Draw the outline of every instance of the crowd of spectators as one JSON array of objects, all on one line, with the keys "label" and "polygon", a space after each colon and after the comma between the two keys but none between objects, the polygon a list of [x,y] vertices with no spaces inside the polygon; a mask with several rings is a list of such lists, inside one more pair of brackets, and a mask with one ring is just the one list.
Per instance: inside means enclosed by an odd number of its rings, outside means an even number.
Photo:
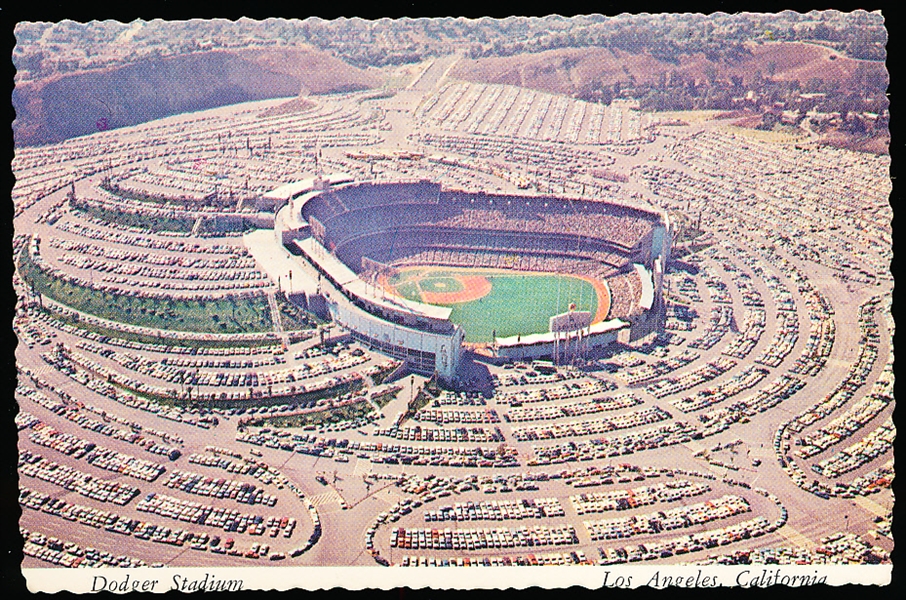
[{"label": "crowd of spectators", "polygon": [[637,314],[641,300],[642,290],[642,281],[636,269],[613,276],[607,278],[607,284],[610,290],[611,302],[608,318],[629,318]]}]

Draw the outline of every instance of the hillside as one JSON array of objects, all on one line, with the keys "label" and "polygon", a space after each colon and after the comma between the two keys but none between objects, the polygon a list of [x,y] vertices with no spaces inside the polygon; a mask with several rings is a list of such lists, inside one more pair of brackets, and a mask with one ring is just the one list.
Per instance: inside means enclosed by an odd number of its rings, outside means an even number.
[{"label": "hillside", "polygon": [[201,52],[163,58],[149,58],[120,67],[79,72],[17,85],[12,95],[17,117],[13,124],[16,145],[37,145],[57,142],[96,131],[101,118],[107,119],[108,128],[128,126],[176,114],[260,99],[295,96],[301,93],[324,93],[368,89],[381,83],[376,76],[346,64],[324,52],[308,48],[288,49],[273,49]]},{"label": "hillside", "polygon": [[862,89],[867,85],[882,89],[887,77],[883,63],[848,58],[828,48],[814,44],[795,42],[747,44],[747,51],[733,61],[711,61],[701,53],[682,56],[675,64],[644,53],[635,54],[615,49],[595,47],[585,49],[565,48],[530,54],[461,60],[450,74],[454,78],[483,83],[504,83],[575,96],[590,86],[600,88],[619,84],[623,86],[659,86],[665,76],[678,75],[684,80],[696,80],[700,86],[711,80],[726,80],[734,76],[741,77],[744,86],[750,86],[758,75],[782,82],[797,80],[804,86],[814,79],[837,85],[841,90]]}]

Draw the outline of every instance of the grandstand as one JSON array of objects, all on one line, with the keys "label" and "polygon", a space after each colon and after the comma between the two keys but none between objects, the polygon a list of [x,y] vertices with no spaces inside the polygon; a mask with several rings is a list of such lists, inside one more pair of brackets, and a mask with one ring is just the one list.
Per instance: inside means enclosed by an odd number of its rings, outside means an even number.
[{"label": "grandstand", "polygon": [[[376,281],[386,272],[418,266],[440,266],[473,269],[502,269],[513,271],[566,275],[605,283],[613,298],[607,301],[609,312],[595,322],[599,340],[611,342],[615,331],[662,309],[660,277],[656,277],[669,257],[671,232],[666,216],[652,210],[612,203],[574,198],[481,193],[445,189],[435,182],[358,183],[339,176],[280,187],[287,205],[277,223],[285,228],[277,234],[286,246],[306,259],[318,277],[330,283],[338,293],[326,301],[333,319],[351,321],[349,310],[363,312],[359,316],[369,322],[369,340],[404,340],[396,333],[381,333],[370,320],[375,318],[412,331],[406,335],[423,347],[426,340],[414,332],[445,336],[444,347],[453,348],[464,337],[459,327],[449,321],[449,309],[390,295]],[[549,355],[547,332],[526,331],[526,340],[533,340],[532,334],[542,334],[535,349],[525,350],[525,341],[500,340],[502,347],[517,346],[524,355]],[[454,376],[459,350],[447,361],[444,376]],[[389,354],[405,359],[407,353],[403,347],[391,347]],[[432,357],[419,354],[419,363],[426,367]],[[344,309],[337,304],[337,295],[344,297]]]}]

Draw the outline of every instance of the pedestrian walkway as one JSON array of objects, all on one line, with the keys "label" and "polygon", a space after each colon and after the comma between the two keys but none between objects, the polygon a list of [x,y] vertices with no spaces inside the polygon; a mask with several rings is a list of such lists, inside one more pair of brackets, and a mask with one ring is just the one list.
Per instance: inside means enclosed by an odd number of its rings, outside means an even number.
[{"label": "pedestrian walkway", "polygon": [[360,477],[371,472],[371,463],[370,459],[357,459],[353,472],[353,478]]},{"label": "pedestrian walkway", "polygon": [[309,500],[316,506],[321,506],[335,503],[339,503],[342,499],[338,492],[330,488],[328,491],[309,497]]},{"label": "pedestrian walkway", "polygon": [[887,517],[890,511],[883,506],[866,497],[861,496],[857,496],[854,500],[855,503],[870,513],[880,517]]},{"label": "pedestrian walkway", "polygon": [[275,293],[268,293],[266,296],[267,298],[275,333],[282,334],[284,331],[279,309],[276,302]]},{"label": "pedestrian walkway", "polygon": [[257,229],[243,235],[243,242],[246,248],[255,260],[260,269],[266,273],[274,283],[278,283],[280,289],[293,294],[303,293],[309,296],[317,293],[317,281],[308,275],[304,269],[304,259],[293,256],[276,240],[274,229]]},{"label": "pedestrian walkway", "polygon": [[778,530],[779,534],[797,546],[809,550],[813,550],[817,548],[817,544],[805,536],[797,530],[787,525]]}]

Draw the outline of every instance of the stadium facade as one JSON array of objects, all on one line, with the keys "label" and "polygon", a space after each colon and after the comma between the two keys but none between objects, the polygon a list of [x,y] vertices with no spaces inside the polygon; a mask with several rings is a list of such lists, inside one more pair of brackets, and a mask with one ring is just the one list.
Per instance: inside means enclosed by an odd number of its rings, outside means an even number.
[{"label": "stadium facade", "polygon": [[413,371],[437,375],[441,380],[453,381],[463,354],[464,331],[450,320],[451,308],[410,301],[386,292],[379,279],[399,267],[421,265],[478,268],[494,268],[573,275],[606,283],[611,298],[605,320],[583,324],[574,331],[551,331],[495,340],[491,351],[501,359],[549,357],[564,347],[577,350],[638,339],[664,327],[663,273],[670,254],[672,229],[665,213],[608,202],[565,197],[498,194],[445,189],[438,183],[423,180],[391,183],[356,182],[339,173],[285,185],[265,196],[276,212],[275,235],[288,250],[298,256],[306,274],[318,283],[306,299],[309,309],[318,310],[348,330],[353,337],[379,351],[406,361]]}]

